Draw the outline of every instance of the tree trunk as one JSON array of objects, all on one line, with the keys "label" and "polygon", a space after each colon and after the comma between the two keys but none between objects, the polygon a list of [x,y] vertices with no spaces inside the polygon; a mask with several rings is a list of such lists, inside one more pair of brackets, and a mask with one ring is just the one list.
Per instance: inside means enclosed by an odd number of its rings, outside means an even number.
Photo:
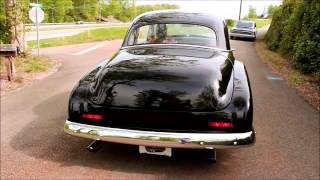
[{"label": "tree trunk", "polygon": [[22,6],[21,2],[17,2],[17,0],[6,0],[5,6],[6,10],[6,14],[7,22],[9,29],[9,31],[10,43],[15,45],[21,50],[23,50],[25,47],[24,30],[24,26],[22,18],[23,18],[22,10]]}]

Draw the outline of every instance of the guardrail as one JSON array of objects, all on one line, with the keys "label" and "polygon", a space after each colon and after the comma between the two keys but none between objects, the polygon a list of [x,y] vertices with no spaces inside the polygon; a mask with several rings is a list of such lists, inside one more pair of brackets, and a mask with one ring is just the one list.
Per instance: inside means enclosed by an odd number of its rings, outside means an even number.
[{"label": "guardrail", "polygon": [[[57,28],[62,29],[75,28],[82,28],[97,27],[101,27],[124,26],[128,26],[131,24],[129,23],[87,23],[83,24],[67,23],[42,23],[44,24],[40,24],[38,28],[40,29],[38,30],[42,30],[44,29],[48,30]],[[25,24],[26,28],[31,30],[35,30],[36,28],[37,27],[33,24]]]},{"label": "guardrail", "polygon": [[[77,23],[78,22],[67,22],[63,23],[41,23],[41,25],[70,25],[68,24],[73,25]],[[82,22],[82,24],[105,24],[105,22],[101,23],[95,22]],[[35,26],[34,23],[26,23],[25,26]]]},{"label": "guardrail", "polygon": [[[69,22],[67,23],[41,23],[39,26],[39,27],[44,26],[48,26],[65,25],[75,25],[79,26],[90,25],[128,25],[131,23],[120,23],[104,22],[100,23],[94,22],[84,22],[80,24],[76,22]],[[24,25],[30,27],[32,27],[36,25],[32,23],[28,23]]]}]

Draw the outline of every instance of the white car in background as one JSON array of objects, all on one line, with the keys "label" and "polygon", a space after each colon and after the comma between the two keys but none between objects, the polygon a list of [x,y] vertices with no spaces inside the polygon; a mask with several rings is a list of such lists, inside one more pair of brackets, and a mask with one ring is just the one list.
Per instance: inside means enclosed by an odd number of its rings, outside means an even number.
[{"label": "white car in background", "polygon": [[230,38],[230,39],[234,39],[238,37],[241,38],[248,38],[254,41],[256,38],[256,32],[257,34],[256,27],[256,23],[253,21],[246,21],[240,20],[242,21],[237,21],[236,25],[230,29],[230,34],[229,32]]}]

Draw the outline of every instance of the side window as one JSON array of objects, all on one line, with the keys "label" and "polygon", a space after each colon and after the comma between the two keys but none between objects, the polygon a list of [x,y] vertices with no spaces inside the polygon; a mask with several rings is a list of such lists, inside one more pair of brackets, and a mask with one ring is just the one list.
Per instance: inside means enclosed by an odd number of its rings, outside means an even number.
[{"label": "side window", "polygon": [[146,25],[148,26],[143,26],[138,29],[138,35],[136,44],[146,44],[148,41],[148,34],[150,27],[150,25]]}]

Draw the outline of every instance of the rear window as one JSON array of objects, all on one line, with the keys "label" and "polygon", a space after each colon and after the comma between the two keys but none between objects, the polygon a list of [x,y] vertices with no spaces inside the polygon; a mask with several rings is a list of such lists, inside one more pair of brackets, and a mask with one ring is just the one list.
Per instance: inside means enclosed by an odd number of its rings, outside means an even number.
[{"label": "rear window", "polygon": [[236,27],[241,28],[254,28],[254,23],[252,22],[248,22],[238,21],[236,25]]},{"label": "rear window", "polygon": [[210,28],[203,26],[199,25],[185,24],[152,24],[148,25],[144,25],[133,30],[129,36],[128,45],[130,46],[134,45],[153,44],[183,44],[196,45],[216,47],[217,46],[216,41],[216,36],[215,31]]}]

